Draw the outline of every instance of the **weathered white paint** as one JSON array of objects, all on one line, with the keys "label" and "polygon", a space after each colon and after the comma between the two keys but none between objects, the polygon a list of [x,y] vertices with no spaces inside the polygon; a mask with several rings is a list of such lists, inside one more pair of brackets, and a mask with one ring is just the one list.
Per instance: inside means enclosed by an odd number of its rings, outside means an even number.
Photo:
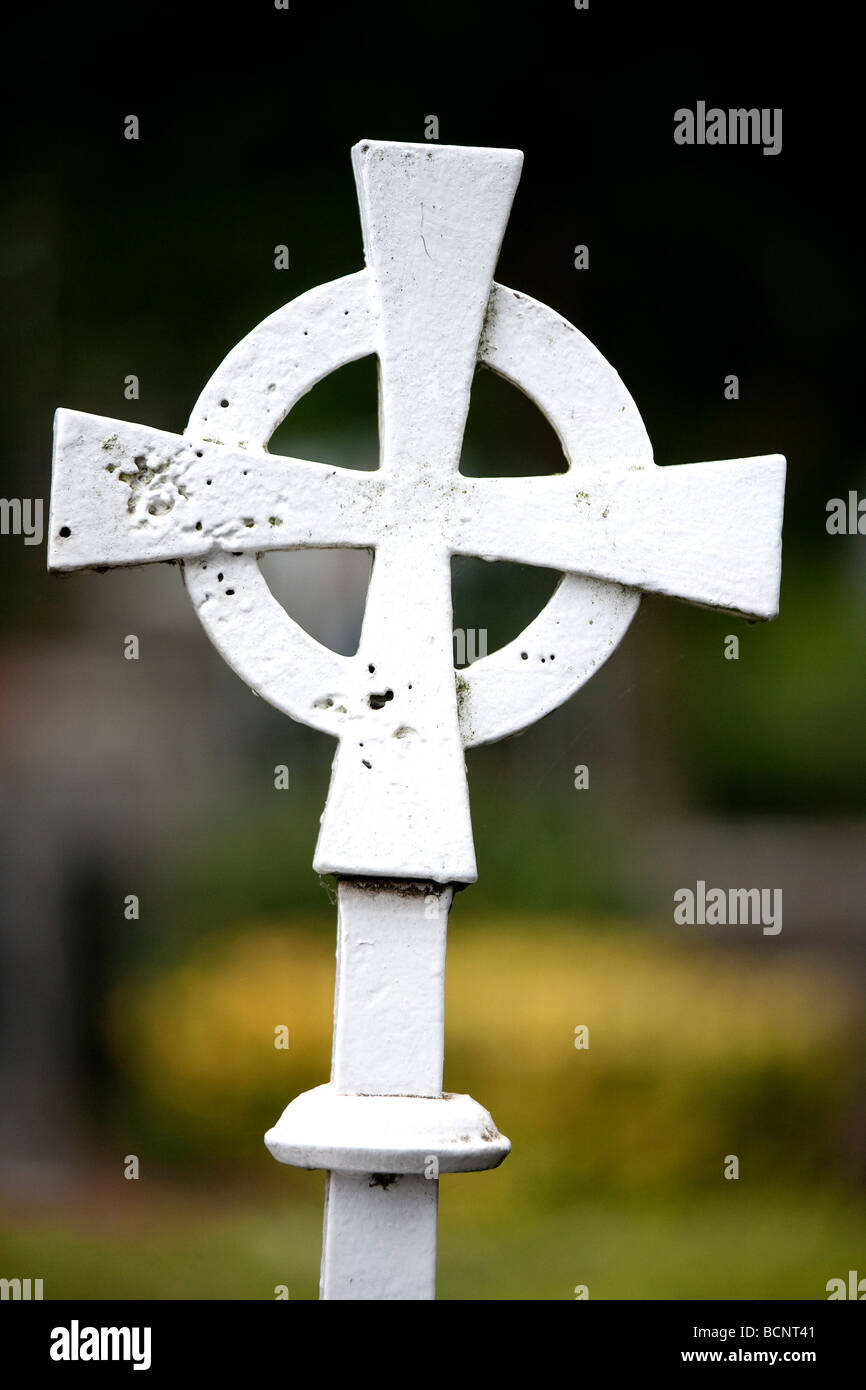
[{"label": "weathered white paint", "polygon": [[454,889],[413,884],[370,886],[344,879],[338,883],[338,930],[332,1082],[338,1092],[439,1097],[442,1087],[444,1032],[444,987],[447,921]]},{"label": "weathered white paint", "polygon": [[[195,609],[218,650],[251,687],[275,706],[339,740],[314,867],[341,876],[333,1070],[330,1083],[294,1100],[266,1138],[281,1161],[329,1169],[322,1280],[325,1298],[433,1297],[438,1181],[425,1175],[432,1158],[443,1172],[495,1166],[509,1150],[487,1113],[468,1097],[442,1095],[444,935],[453,886],[476,878],[462,749],[516,732],[560,704],[594,673],[622,638],[646,590],[761,619],[778,611],[785,462],[779,455],[658,469],[638,410],[613,368],[582,334],[549,308],[491,279],[523,159],[517,151],[364,141],[353,152],[368,268],[299,297],[263,321],[230,353],[202,393],[183,436],[71,411],[57,411],[48,565],[57,571],[180,559]],[[379,357],[381,461],[374,475],[267,455],[268,440],[288,411],[316,382],[345,363],[374,352]],[[269,549],[335,545],[372,548],[375,557],[359,651],[352,659],[338,656],[310,638],[272,598],[257,561]],[[542,612],[515,641],[457,674],[452,666],[450,562],[459,553],[561,569],[564,577]],[[482,362],[522,389],[545,414],[561,438],[569,471],[553,478],[469,479],[458,468],[475,362]]]},{"label": "weathered white paint", "polygon": [[327,1178],[320,1295],[323,1300],[404,1301],[429,1300],[435,1297],[438,1182],[415,1176],[403,1177],[386,1187],[378,1185],[369,1174],[329,1173]]},{"label": "weathered white paint", "polygon": [[266,1145],[277,1160],[298,1167],[348,1173],[415,1174],[433,1181],[439,1173],[480,1171],[498,1167],[511,1150],[510,1141],[499,1133],[489,1113],[469,1096],[449,1093],[434,1098],[370,1093],[339,1095],[331,1082],[295,1098],[265,1137]]},{"label": "weathered white paint", "polygon": [[[184,437],[70,411],[58,411],[49,564],[58,570],[179,558],[200,620],[230,665],[262,696],[286,712],[338,738],[333,778],[314,863],[319,872],[469,882],[476,876],[462,749],[516,732],[564,701],[597,670],[623,636],[645,589],[763,619],[778,611],[784,460],[779,456],[659,469],[637,408],[613,368],[576,328],[545,306],[491,280],[520,168],[519,152],[365,142],[353,150],[368,268],[304,295],[266,319],[232,351],[201,394]],[[381,468],[373,474],[268,456],[267,440],[288,411],[317,381],[344,363],[375,351],[381,370]],[[273,597],[257,565],[261,552],[311,545],[373,547],[375,556],[359,652],[352,659],[336,655],[307,635]],[[562,570],[565,576],[542,613],[519,638],[454,677],[451,643],[450,560],[454,553],[515,560]],[[459,457],[474,367],[478,359],[520,387],[546,414],[562,440],[569,471],[549,478],[471,479],[459,473]]]},{"label": "weathered white paint", "polygon": [[[332,1081],[294,1099],[264,1139],[275,1158],[299,1167],[328,1169],[321,1292],[323,1298],[433,1297],[439,1174],[497,1167],[510,1151],[510,1141],[498,1132],[489,1113],[467,1095],[442,1095],[446,926],[454,890],[423,883],[371,884],[346,879],[338,881],[338,936]],[[426,1292],[388,1294],[384,1291],[407,1276],[408,1285]],[[339,1237],[343,1230],[356,1232],[350,1240]],[[386,1185],[370,1178],[382,1174]]]}]

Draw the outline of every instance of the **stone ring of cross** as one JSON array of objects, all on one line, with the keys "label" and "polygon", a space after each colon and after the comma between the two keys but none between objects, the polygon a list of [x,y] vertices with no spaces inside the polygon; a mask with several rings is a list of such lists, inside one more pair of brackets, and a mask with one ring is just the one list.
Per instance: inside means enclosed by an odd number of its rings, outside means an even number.
[{"label": "stone ring of cross", "polygon": [[[464,883],[476,878],[463,748],[501,738],[528,726],[572,695],[612,653],[636,613],[643,590],[757,618],[774,617],[778,606],[785,461],[780,455],[658,468],[638,409],[611,365],[579,331],[553,310],[492,280],[521,166],[520,151],[364,141],[352,153],[363,227],[366,269],[305,293],[264,320],[231,351],[203,390],[183,436],[63,409],[56,416],[49,566],[56,570],[179,561],[198,616],[220,653],[253,690],[282,711],[339,739],[314,865],[318,872]],[[380,383],[380,467],[372,473],[268,454],[274,430],[306,391],[343,365],[372,354],[378,356]],[[358,652],[340,656],[307,635],[272,595],[257,558],[270,550],[343,546],[370,549],[374,557]],[[451,559],[456,554],[545,566],[564,576],[542,612],[514,641],[458,673],[453,666]],[[562,444],[568,471],[550,476],[469,478],[458,469],[473,376],[479,362],[524,391],[549,420]]]}]

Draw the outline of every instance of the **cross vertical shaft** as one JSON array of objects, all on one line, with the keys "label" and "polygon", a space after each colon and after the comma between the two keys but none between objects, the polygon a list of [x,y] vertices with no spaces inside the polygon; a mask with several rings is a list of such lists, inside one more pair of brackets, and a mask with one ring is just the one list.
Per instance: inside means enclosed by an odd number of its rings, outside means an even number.
[{"label": "cross vertical shaft", "polygon": [[[462,493],[459,464],[471,389],[495,266],[523,161],[519,151],[410,146],[365,140],[352,150],[367,264],[375,290],[380,388],[380,476],[385,495],[358,656],[370,679],[368,699],[374,714],[356,722],[357,738],[340,740],[314,864],[319,872],[342,874],[361,872],[411,879],[428,875],[439,882],[474,882],[476,875],[453,664],[450,551],[445,543],[444,517]],[[375,821],[368,815],[371,800],[378,810]],[[387,714],[376,712],[387,699]]]}]

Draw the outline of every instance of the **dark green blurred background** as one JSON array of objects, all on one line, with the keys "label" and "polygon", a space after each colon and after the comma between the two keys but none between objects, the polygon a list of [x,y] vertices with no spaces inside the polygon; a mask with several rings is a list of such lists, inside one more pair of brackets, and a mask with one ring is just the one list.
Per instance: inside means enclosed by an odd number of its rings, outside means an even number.
[{"label": "dark green blurred background", "polygon": [[[515,1150],[500,1171],[442,1182],[440,1297],[569,1299],[579,1283],[595,1298],[825,1298],[826,1280],[866,1266],[866,1107],[863,1076],[866,564],[862,538],[826,534],[826,501],[863,486],[859,132],[840,11],[762,4],[697,15],[689,5],[361,6],[260,3],[229,7],[42,8],[9,27],[2,237],[3,497],[49,497],[52,414],[58,404],[180,431],[203,384],[236,341],[280,303],[363,264],[349,147],[363,137],[423,141],[426,116],[438,115],[442,142],[520,146],[526,161],[496,277],[569,317],[614,363],[639,406],[661,465],[782,451],[788,460],[781,617],[764,627],[650,597],[609,665],[565,707],[521,737],[468,756],[480,883],[458,898],[451,919],[446,1085],[488,1105]],[[323,1180],[275,1166],[260,1137],[295,1093],[328,1077],[335,909],[310,867],[333,746],[252,697],[208,645],[173,567],[47,578],[44,549],[0,536],[0,619],[0,1276],[43,1277],[46,1297],[270,1298],[277,1283],[299,1298],[315,1296]],[[343,369],[304,398],[272,440],[271,450],[368,468],[376,461],[376,372],[372,358]],[[269,558],[263,567],[280,600],[322,641],[351,652],[362,613],[367,557],[346,552]],[[464,448],[467,473],[546,472],[563,466],[553,430],[512,387],[479,371]],[[467,560],[454,567],[455,628],[487,628],[490,651],[516,635],[545,602],[556,575]],[[784,930],[673,927],[673,892],[697,881],[784,889]],[[676,147],[672,113],[701,99],[709,105],[783,107],[783,150]],[[140,116],[140,141],[122,138],[126,114]],[[574,790],[574,765],[590,766],[590,790]],[[277,1023],[290,1027],[289,1052],[272,1048]],[[140,661],[122,659],[128,633],[140,637]],[[278,763],[290,766],[291,790],[274,791]],[[739,661],[723,659],[727,634],[740,636]],[[140,895],[140,920],[123,918],[128,893]],[[123,399],[127,374],[140,377],[140,400]],[[722,1177],[727,1154],[740,1157],[739,1181]],[[289,245],[290,270],[273,268],[277,244]],[[572,1046],[580,1023],[591,1028],[588,1053]],[[575,245],[589,246],[589,270],[574,270]],[[739,376],[740,400],[724,400],[727,374]],[[129,1154],[141,1160],[137,1183],[122,1175]]]}]

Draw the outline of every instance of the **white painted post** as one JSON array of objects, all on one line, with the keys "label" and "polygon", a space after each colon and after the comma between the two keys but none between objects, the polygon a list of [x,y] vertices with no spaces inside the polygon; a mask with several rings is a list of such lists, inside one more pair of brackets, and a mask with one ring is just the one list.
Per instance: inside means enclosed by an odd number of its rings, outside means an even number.
[{"label": "white painted post", "polygon": [[[444,1050],[444,979],[447,918],[453,892],[449,886],[427,894],[423,887],[376,888],[343,879],[338,888],[339,909],[334,1042],[331,1085],[338,1095],[440,1097]],[[321,1291],[323,1298],[433,1299],[435,1288],[439,1156],[419,1153],[425,1168],[397,1179],[390,1169],[395,1160],[386,1150],[383,1116],[371,1122],[371,1143],[384,1147],[375,1176],[366,1171],[329,1173],[324,1231]],[[280,1158],[279,1127],[265,1137],[270,1149]]]},{"label": "white painted post", "polygon": [[[785,461],[780,455],[659,469],[637,408],[614,370],[579,331],[547,307],[491,279],[523,159],[517,151],[364,141],[353,150],[368,268],[303,295],[266,319],[233,350],[205,388],[183,436],[63,409],[57,415],[48,566],[57,571],[179,559],[191,598],[210,638],[243,680],[277,707],[339,740],[314,866],[338,877],[339,941],[332,1080],[291,1102],[265,1140],[279,1161],[328,1171],[322,1283],[323,1299],[432,1298],[434,1293],[438,1174],[495,1167],[511,1148],[484,1109],[466,1096],[442,1095],[444,936],[454,888],[476,879],[463,749],[519,731],[567,699],[595,672],[622,638],[646,589],[755,618],[772,618],[778,610]],[[315,382],[346,362],[375,352],[380,365],[381,466],[372,474],[267,455],[267,440],[290,409]],[[311,546],[371,547],[375,556],[359,652],[349,659],[326,650],[298,627],[271,595],[257,564],[263,551]],[[449,563],[456,553],[560,568],[565,576],[542,612],[514,642],[454,673]],[[557,428],[570,468],[556,477],[472,479],[458,471],[475,363],[482,362],[524,390]]]}]

